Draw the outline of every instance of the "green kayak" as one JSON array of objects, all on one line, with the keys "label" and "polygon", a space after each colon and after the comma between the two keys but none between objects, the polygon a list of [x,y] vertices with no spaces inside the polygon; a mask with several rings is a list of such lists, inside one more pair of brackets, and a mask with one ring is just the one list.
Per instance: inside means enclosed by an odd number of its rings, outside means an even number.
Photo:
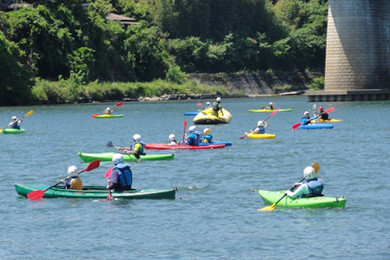
[{"label": "green kayak", "polygon": [[122,114],[114,115],[102,114],[100,115],[93,115],[93,118],[98,119],[104,119],[117,118],[121,118],[125,116]]},{"label": "green kayak", "polygon": [[4,130],[3,128],[3,133],[6,134],[23,134],[25,133],[25,129],[17,129],[9,128],[5,128]]},{"label": "green kayak", "polygon": [[[276,206],[276,207],[280,206],[285,207],[297,207],[320,208],[345,208],[346,198],[342,197],[331,197],[321,196],[317,197],[299,198],[293,200],[286,196],[286,197],[281,200]],[[258,192],[260,196],[261,196],[265,203],[269,204],[273,204],[278,200],[284,195],[284,191],[275,191],[259,190]]]},{"label": "green kayak", "polygon": [[[105,186],[84,186],[82,190],[68,190],[61,187],[54,187],[48,190],[44,194],[43,198],[56,198],[60,197],[69,198],[83,198],[102,199],[106,199],[109,193]],[[143,189],[139,190],[132,190],[120,192],[111,192],[113,198],[130,199],[174,199],[175,197],[176,189],[163,190],[149,189]],[[49,187],[48,186],[42,185],[29,185],[15,184],[15,188],[17,193],[27,198],[27,194],[33,191],[38,190],[43,190]]]},{"label": "green kayak", "polygon": [[[79,151],[78,155],[80,159],[87,163],[95,160],[106,161],[112,161],[112,158],[115,153],[109,152],[111,153],[80,153]],[[146,155],[140,155],[141,161],[145,160],[146,161],[166,160],[170,160],[174,159],[174,154],[148,154]],[[135,156],[130,154],[122,154],[124,158],[125,161],[130,162],[136,162],[137,160]]]}]

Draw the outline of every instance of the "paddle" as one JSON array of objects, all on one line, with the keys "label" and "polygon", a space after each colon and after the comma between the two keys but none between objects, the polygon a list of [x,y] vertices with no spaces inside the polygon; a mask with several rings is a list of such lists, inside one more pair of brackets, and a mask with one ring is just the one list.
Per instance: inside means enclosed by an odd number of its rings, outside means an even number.
[{"label": "paddle", "polygon": [[[301,127],[302,122],[300,123],[294,124],[292,127],[293,130],[296,130],[300,125]],[[332,107],[328,109],[323,113],[329,113],[334,111],[335,109]],[[309,119],[309,120],[313,120],[318,118],[320,116],[316,116],[314,117]]]},{"label": "paddle", "polygon": [[[281,109],[279,108],[277,109],[273,112],[265,119],[262,121],[265,121],[271,117],[275,114]],[[245,134],[245,135],[239,138],[239,139],[243,139],[248,136],[246,135],[248,134]]]},{"label": "paddle", "polygon": [[[107,178],[109,178],[111,174],[113,169],[111,168],[110,168],[106,171],[105,176]],[[107,189],[109,190],[109,193],[106,200],[109,201],[113,200],[112,199],[111,189]]]},{"label": "paddle", "polygon": [[[27,197],[32,201],[37,200],[41,200],[45,192],[50,189],[60,184],[63,181],[61,181],[57,183],[44,190],[36,190],[31,192],[27,194]],[[83,172],[88,172],[95,169],[99,167],[100,163],[100,161],[99,160],[95,160],[88,165],[88,167],[77,173],[80,174]],[[67,177],[66,180],[70,178],[71,177]]]},{"label": "paddle", "polygon": [[109,142],[105,145],[108,147],[111,147],[117,149],[121,148],[119,147],[117,147],[113,145],[112,141],[107,141]]},{"label": "paddle", "polygon": [[[122,105],[124,103],[120,102],[118,103],[114,106],[111,106],[110,109],[113,109],[114,107],[118,107]],[[94,117],[100,114],[98,113],[93,114],[91,117],[94,118],[96,118]]]},{"label": "paddle", "polygon": [[[26,117],[28,117],[33,114],[34,111],[32,110],[28,112],[23,116],[21,116],[23,117],[18,120],[22,120]],[[3,130],[4,129],[0,129],[0,134]]]},{"label": "paddle", "polygon": [[184,123],[184,129],[183,134],[182,143],[184,143],[185,133],[187,125],[187,121],[185,119],[183,125]]},{"label": "paddle", "polygon": [[[282,197],[270,206],[267,206],[260,209],[257,210],[259,211],[270,211],[274,210],[276,206],[283,198],[287,196],[287,194],[284,194]],[[316,162],[312,164],[313,169],[314,167],[315,173],[315,174],[319,174],[318,173],[320,169],[320,166],[318,162]],[[305,179],[303,178],[298,182],[301,182]],[[289,190],[291,190],[295,187],[293,187]]]}]

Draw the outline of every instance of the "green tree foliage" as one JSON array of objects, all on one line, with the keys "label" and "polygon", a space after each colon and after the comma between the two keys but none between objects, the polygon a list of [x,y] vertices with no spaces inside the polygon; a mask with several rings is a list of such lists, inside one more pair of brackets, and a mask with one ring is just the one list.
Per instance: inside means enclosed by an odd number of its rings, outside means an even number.
[{"label": "green tree foliage", "polygon": [[31,75],[25,66],[21,64],[18,60],[19,54],[19,50],[15,43],[9,41],[5,38],[4,34],[0,31],[0,91],[0,105],[23,105],[27,104],[30,100],[30,89],[32,85]]}]

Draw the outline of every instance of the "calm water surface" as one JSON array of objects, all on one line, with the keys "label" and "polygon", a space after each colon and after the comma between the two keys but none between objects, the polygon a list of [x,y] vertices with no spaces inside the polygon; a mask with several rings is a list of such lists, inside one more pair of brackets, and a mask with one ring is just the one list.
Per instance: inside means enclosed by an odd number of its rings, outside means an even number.
[{"label": "calm water surface", "polygon": [[[0,127],[5,127],[12,115],[21,116],[33,109],[34,113],[22,123],[27,132],[23,135],[0,135],[1,155],[0,215],[2,222],[0,233],[0,259],[128,259],[132,258],[151,259],[282,259],[294,257],[301,259],[390,259],[390,184],[390,102],[316,103],[326,108],[333,106],[335,110],[330,117],[344,120],[332,130],[291,130],[291,126],[299,121],[305,109],[312,113],[312,103],[307,103],[305,97],[242,99],[222,99],[223,106],[232,113],[232,121],[227,125],[211,126],[214,139],[234,143],[230,148],[206,151],[175,151],[175,160],[133,163],[133,186],[140,188],[178,188],[176,200],[161,200],[113,201],[81,199],[45,199],[40,202],[31,202],[17,195],[14,189],[14,183],[51,185],[65,177],[68,165],[76,165],[81,169],[87,167],[77,156],[77,152],[103,152],[114,151],[104,145],[110,140],[117,146],[129,145],[133,134],[140,133],[146,143],[165,143],[172,132],[180,137],[183,131],[183,119],[191,123],[192,117],[184,117],[183,112],[197,111],[196,101],[157,103],[126,103],[116,111],[125,114],[123,119],[100,120],[91,119],[90,115],[104,110],[107,104],[95,104],[0,108]],[[321,166],[320,174],[326,182],[324,193],[329,196],[345,196],[347,200],[346,209],[289,209],[277,208],[271,212],[257,212],[264,204],[257,193],[258,189],[287,189],[302,177],[302,169],[317,160]],[[268,120],[269,127],[267,132],[277,134],[274,140],[238,139],[249,129],[253,128],[258,120],[266,118],[267,114],[249,113],[247,109],[256,109],[270,101],[276,102],[278,108],[293,108],[292,112],[277,114]],[[102,163],[99,169],[81,175],[84,185],[105,185],[104,173],[112,163]],[[148,153],[170,153],[152,150]]]}]

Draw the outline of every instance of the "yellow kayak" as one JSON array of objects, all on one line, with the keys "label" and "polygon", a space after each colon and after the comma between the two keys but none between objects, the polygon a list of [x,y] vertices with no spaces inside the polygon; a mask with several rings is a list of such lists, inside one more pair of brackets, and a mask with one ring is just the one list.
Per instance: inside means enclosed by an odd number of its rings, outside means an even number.
[{"label": "yellow kayak", "polygon": [[266,134],[261,134],[247,133],[246,131],[245,135],[246,134],[248,138],[255,139],[273,139],[275,138],[275,134],[270,134],[264,133]]},{"label": "yellow kayak", "polygon": [[212,107],[207,109],[200,112],[194,117],[193,122],[196,124],[225,124],[230,122],[232,116],[231,115],[226,109],[222,108],[222,112],[220,111],[218,112],[218,116],[213,115],[212,112]]},{"label": "yellow kayak", "polygon": [[342,122],[342,120],[340,119],[332,119],[328,120],[318,119],[313,122],[322,123],[337,122]]}]

